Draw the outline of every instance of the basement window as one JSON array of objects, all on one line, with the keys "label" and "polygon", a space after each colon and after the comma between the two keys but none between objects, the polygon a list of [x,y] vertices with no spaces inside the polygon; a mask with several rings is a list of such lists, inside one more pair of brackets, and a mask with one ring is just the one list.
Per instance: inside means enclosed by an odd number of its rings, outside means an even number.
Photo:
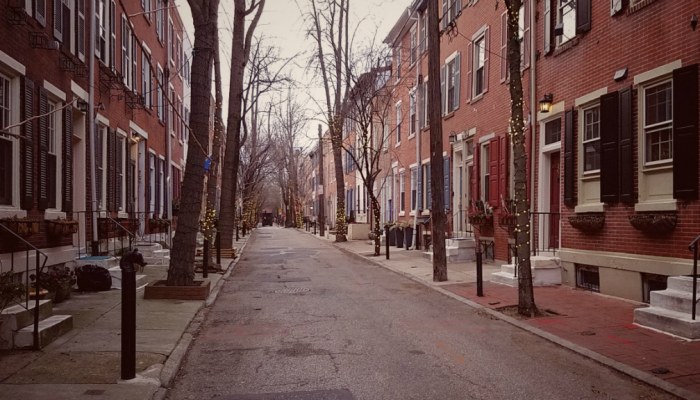
[{"label": "basement window", "polygon": [[649,274],[642,274],[643,290],[643,303],[650,303],[650,291],[659,291],[667,289],[667,281],[668,277],[663,275]]},{"label": "basement window", "polygon": [[600,283],[599,272],[598,267],[589,266],[581,265],[576,265],[576,286],[583,289],[588,290],[595,292],[600,292]]}]

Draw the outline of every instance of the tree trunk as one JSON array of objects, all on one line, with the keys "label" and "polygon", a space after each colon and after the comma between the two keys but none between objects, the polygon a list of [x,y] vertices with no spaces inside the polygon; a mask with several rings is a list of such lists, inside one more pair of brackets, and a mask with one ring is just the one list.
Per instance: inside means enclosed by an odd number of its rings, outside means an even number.
[{"label": "tree trunk", "polygon": [[320,233],[321,238],[325,236],[325,207],[324,196],[323,191],[325,191],[324,184],[324,164],[323,159],[324,155],[323,152],[322,129],[320,124],[318,127],[319,142],[318,149],[319,182],[320,188],[322,189],[322,193],[317,196],[318,200],[319,214]]},{"label": "tree trunk", "polygon": [[347,226],[346,222],[345,185],[342,159],[343,155],[341,118],[337,115],[333,116],[329,115],[329,120],[331,124],[329,128],[332,140],[332,145],[334,160],[334,164],[336,180],[337,201],[336,220],[336,242],[343,242],[347,241]]},{"label": "tree trunk", "polygon": [[203,5],[192,1],[191,5],[195,29],[194,48],[199,49],[193,57],[191,95],[192,110],[190,122],[191,134],[188,142],[187,165],[184,175],[178,225],[172,244],[172,257],[168,271],[167,284],[171,286],[189,286],[193,284],[194,276],[194,263],[197,233],[200,229],[200,216],[202,208],[206,154],[209,143],[209,114],[211,87],[211,68],[214,55],[214,48],[219,45],[216,39],[218,0],[213,0],[209,3],[205,3],[209,8],[199,8]]},{"label": "tree trunk", "polygon": [[444,189],[443,182],[444,170],[442,132],[441,98],[440,77],[440,51],[438,5],[436,1],[428,1],[428,8],[428,58],[428,78],[430,129],[430,152],[431,168],[433,176],[431,183],[432,208],[431,212],[432,228],[433,262],[433,280],[437,282],[447,281],[445,237],[445,227],[446,223]]},{"label": "tree trunk", "polygon": [[517,34],[511,34],[519,31],[518,18],[522,0],[506,0],[508,16],[508,60],[510,76],[511,111],[511,135],[513,142],[513,151],[515,174],[514,178],[517,225],[516,230],[518,273],[518,313],[527,316],[536,316],[537,308],[534,301],[530,255],[530,222],[528,218],[527,163],[528,159],[525,149],[526,145],[523,114],[523,91],[520,67],[520,41]]},{"label": "tree trunk", "polygon": [[[380,240],[381,232],[381,227],[380,223],[381,215],[381,211],[376,197],[373,192],[368,190],[371,200],[372,207],[372,211],[374,218],[374,231],[375,235],[374,244],[374,255],[379,257],[381,246],[381,238]],[[386,240],[389,240],[388,234]]]}]

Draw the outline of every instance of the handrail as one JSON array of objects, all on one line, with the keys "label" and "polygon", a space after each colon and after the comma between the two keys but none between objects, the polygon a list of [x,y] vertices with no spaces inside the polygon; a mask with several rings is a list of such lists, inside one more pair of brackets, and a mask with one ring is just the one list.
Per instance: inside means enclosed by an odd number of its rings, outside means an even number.
[{"label": "handrail", "polygon": [[697,247],[698,243],[700,240],[700,235],[698,235],[690,244],[688,247],[689,250],[692,251],[694,246]]},{"label": "handrail", "polygon": [[[33,329],[33,346],[34,350],[40,350],[39,335],[38,329],[39,325],[40,305],[40,296],[41,286],[40,277],[48,260],[48,256],[43,252],[26,240],[11,230],[3,224],[0,224],[0,227],[25,244],[27,255],[25,272],[27,275],[26,279],[28,284],[29,264],[29,259],[28,255],[31,247],[36,253],[35,262],[36,260],[36,272],[35,303],[35,308],[33,314],[33,320],[34,324]],[[25,302],[25,309],[31,312],[29,309],[29,285],[27,285],[27,290]],[[14,271],[14,252],[12,252],[12,267]],[[39,255],[44,257],[43,263],[40,264]]]},{"label": "handrail", "polygon": [[115,224],[129,235],[130,237],[135,238],[135,236],[132,232],[127,229],[117,221],[111,217],[110,216],[106,217]]},{"label": "handrail", "polygon": [[689,246],[689,250],[694,252],[693,263],[693,279],[692,302],[692,312],[691,317],[694,321],[696,317],[697,299],[697,280],[698,258],[698,247],[700,236],[698,236]]}]

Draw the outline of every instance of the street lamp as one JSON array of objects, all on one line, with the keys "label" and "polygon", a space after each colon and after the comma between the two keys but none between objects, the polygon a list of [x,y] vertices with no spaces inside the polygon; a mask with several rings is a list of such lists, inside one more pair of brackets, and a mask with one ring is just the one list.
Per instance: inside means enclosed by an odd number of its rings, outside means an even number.
[{"label": "street lamp", "polygon": [[547,113],[551,110],[553,101],[553,95],[554,94],[550,93],[548,94],[544,94],[543,98],[540,101],[540,111],[543,113]]}]

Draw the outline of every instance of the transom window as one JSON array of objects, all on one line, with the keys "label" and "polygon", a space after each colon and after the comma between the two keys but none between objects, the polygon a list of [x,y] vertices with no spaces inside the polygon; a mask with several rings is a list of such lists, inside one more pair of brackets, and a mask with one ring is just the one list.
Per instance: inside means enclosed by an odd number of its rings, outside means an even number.
[{"label": "transom window", "polygon": [[600,169],[600,110],[599,105],[591,108],[584,110],[584,130],[583,134],[584,172],[591,171],[596,171]]},{"label": "transom window", "polygon": [[474,88],[474,96],[477,96],[483,93],[484,87],[484,75],[485,53],[485,41],[483,36],[474,43]]},{"label": "transom window", "polygon": [[547,145],[553,143],[559,142],[561,139],[561,119],[557,118],[556,120],[550,121],[545,124],[545,144]]},{"label": "transom window", "polygon": [[563,35],[557,37],[558,44],[562,44],[576,36],[576,17],[575,0],[557,0],[558,5],[557,10],[557,24],[563,24]]},{"label": "transom window", "polygon": [[672,130],[673,126],[672,105],[672,81],[666,81],[655,85],[644,88],[644,118],[645,150],[645,159],[646,163],[671,160],[673,159],[673,139]]}]

